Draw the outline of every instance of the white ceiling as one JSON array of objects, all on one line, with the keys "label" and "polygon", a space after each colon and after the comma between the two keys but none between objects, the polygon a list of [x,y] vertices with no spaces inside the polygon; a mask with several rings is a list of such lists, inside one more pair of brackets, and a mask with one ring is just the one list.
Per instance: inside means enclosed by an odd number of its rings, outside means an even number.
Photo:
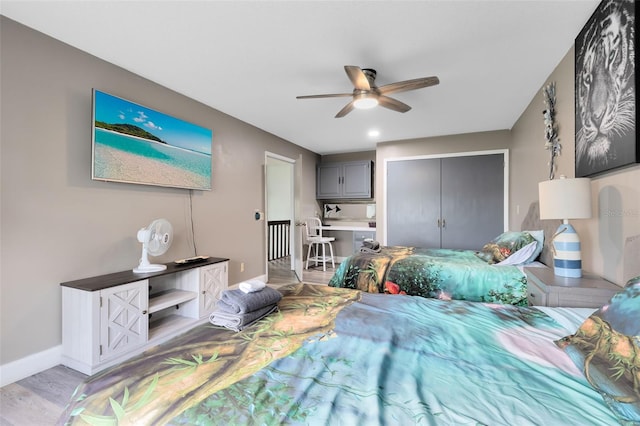
[{"label": "white ceiling", "polygon": [[[25,1],[1,1],[0,13],[10,18],[319,154],[372,150],[377,142],[502,129],[510,129],[573,43],[574,39],[600,0],[512,1],[444,1]],[[344,64],[377,69],[379,86],[397,81],[436,75],[441,79],[438,86],[391,95],[414,108],[404,114],[381,108],[354,111],[343,118],[333,118],[349,98],[296,100],[297,95],[351,92],[352,86],[345,73]],[[368,136],[369,129],[378,129],[381,135],[375,139]]]}]

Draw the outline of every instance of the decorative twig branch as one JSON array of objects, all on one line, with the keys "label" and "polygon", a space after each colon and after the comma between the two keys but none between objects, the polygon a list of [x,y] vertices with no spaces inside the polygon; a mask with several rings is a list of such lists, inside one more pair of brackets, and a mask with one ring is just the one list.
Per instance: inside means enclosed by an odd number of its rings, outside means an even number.
[{"label": "decorative twig branch", "polygon": [[555,162],[556,156],[560,154],[561,150],[561,144],[559,143],[558,132],[558,128],[555,122],[555,107],[556,99],[555,82],[552,82],[543,88],[544,100],[546,108],[543,113],[545,128],[545,149],[550,150],[550,162],[548,163],[550,167],[549,180],[553,180],[555,175],[555,170],[556,166]]}]

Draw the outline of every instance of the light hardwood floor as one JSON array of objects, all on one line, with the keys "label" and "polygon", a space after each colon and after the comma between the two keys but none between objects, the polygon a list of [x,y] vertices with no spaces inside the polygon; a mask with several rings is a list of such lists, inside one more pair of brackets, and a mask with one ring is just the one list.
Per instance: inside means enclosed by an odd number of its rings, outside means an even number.
[{"label": "light hardwood floor", "polygon": [[[269,262],[269,284],[277,285],[282,284],[288,284],[293,282],[297,282],[295,274],[291,269],[291,264],[289,258],[285,258],[276,260]],[[331,268],[329,264],[326,271],[322,271],[322,266],[312,267],[303,270],[303,281],[308,283],[319,284],[327,284],[333,276],[335,272],[335,268]],[[340,265],[336,263],[335,265],[336,269]]]},{"label": "light hardwood floor", "polygon": [[[59,365],[19,381],[0,388],[0,426],[47,426],[56,424],[58,420],[75,389],[87,376],[64,366]],[[269,285],[276,287],[297,282],[295,273],[289,269],[291,265],[288,258],[270,262],[269,269]],[[327,271],[322,271],[322,266],[303,271],[303,282],[326,285],[334,274],[335,269],[327,267]]]}]

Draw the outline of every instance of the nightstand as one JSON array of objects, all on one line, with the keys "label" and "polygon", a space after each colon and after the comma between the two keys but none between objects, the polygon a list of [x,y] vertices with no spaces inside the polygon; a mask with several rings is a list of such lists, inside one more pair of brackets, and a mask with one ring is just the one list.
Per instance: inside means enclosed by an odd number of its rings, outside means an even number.
[{"label": "nightstand", "polygon": [[573,307],[598,308],[606,304],[613,295],[622,290],[620,286],[605,280],[596,275],[583,272],[582,278],[571,278],[556,276],[552,268],[544,267],[525,267],[524,270],[527,277],[528,299],[529,305],[556,307]]}]

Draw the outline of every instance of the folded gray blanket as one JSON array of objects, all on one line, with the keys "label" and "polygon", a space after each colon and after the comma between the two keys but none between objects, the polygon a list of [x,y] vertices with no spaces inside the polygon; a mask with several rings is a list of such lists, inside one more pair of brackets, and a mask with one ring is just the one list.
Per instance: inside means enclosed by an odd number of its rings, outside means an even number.
[{"label": "folded gray blanket", "polygon": [[271,313],[278,308],[276,303],[254,311],[243,314],[235,314],[219,311],[214,311],[210,316],[209,321],[214,325],[222,326],[237,332],[247,327]]},{"label": "folded gray blanket", "polygon": [[379,253],[381,250],[381,246],[379,242],[374,240],[369,240],[367,239],[363,241],[362,246],[360,249],[360,252],[365,253]]},{"label": "folded gray blanket", "polygon": [[381,248],[373,249],[365,247],[361,247],[360,250],[360,252],[365,253],[379,253],[381,250]]},{"label": "folded gray blanket", "polygon": [[365,239],[362,244],[362,248],[365,248],[371,250],[375,252],[379,252],[381,247],[379,242],[374,240],[369,239]]},{"label": "folded gray blanket", "polygon": [[259,291],[249,293],[245,293],[239,289],[229,290],[222,291],[221,299],[217,302],[216,307],[219,311],[235,314],[242,314],[258,310],[267,306],[275,304],[282,298],[282,294],[278,291],[270,287],[266,287]]}]

